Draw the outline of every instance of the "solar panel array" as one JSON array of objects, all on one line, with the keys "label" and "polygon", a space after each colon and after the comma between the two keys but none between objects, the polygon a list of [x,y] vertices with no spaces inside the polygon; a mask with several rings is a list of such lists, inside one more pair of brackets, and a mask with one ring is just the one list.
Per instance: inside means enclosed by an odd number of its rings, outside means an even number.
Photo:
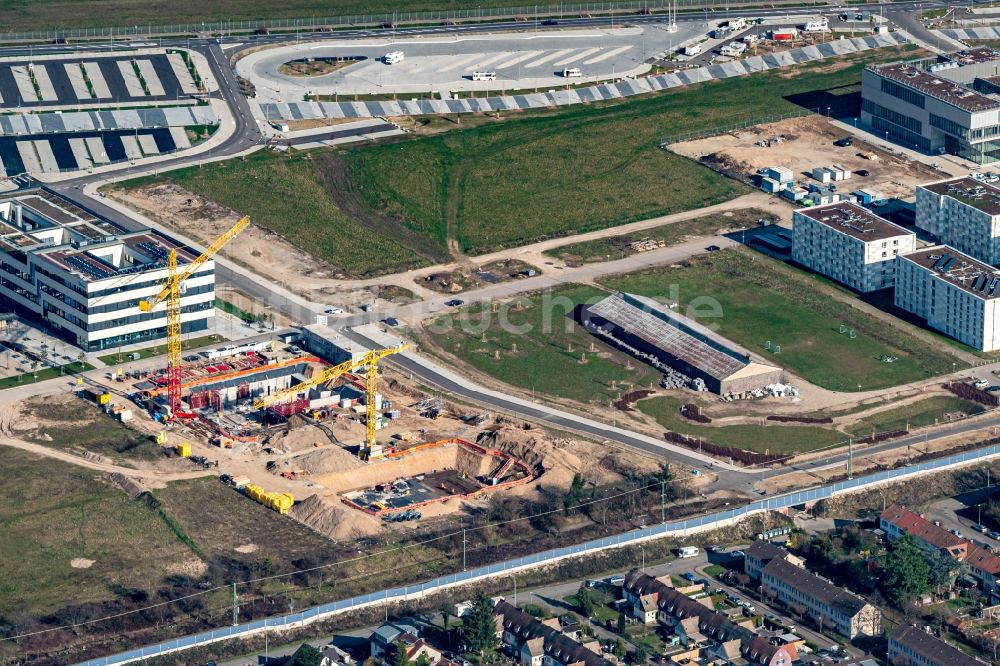
[{"label": "solar panel array", "polygon": [[64,257],[66,263],[89,275],[98,279],[102,279],[115,276],[116,271],[105,268],[101,263],[89,260],[79,255],[69,255]]},{"label": "solar panel array", "polygon": [[1000,276],[994,271],[988,271],[978,264],[963,259],[949,253],[929,257],[935,261],[930,267],[946,279],[976,294],[989,298],[996,296],[1000,290]]}]

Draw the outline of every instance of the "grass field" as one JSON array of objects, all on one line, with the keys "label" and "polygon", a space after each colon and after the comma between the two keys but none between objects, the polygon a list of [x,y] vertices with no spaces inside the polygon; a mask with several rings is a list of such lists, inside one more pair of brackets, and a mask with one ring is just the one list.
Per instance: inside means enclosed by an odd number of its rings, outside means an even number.
[{"label": "grass field", "polygon": [[74,374],[93,369],[93,366],[88,363],[72,362],[61,366],[41,368],[35,371],[31,371],[16,375],[0,379],[0,389],[8,388],[50,379],[61,376]]},{"label": "grass field", "polygon": [[304,154],[295,152],[290,156],[269,151],[258,151],[246,159],[220,162],[173,171],[166,175],[139,178],[124,183],[123,187],[140,187],[168,179],[190,190],[250,217],[256,225],[269,229],[347,274],[361,276],[418,267],[444,257],[443,246],[410,229],[405,225],[375,214],[354,203],[367,186],[359,183],[342,183],[339,159],[332,151],[317,150]]},{"label": "grass field", "polygon": [[[899,320],[886,321],[833,297],[830,288],[808,274],[756,253],[736,249],[694,258],[685,268],[653,270],[604,280],[602,284],[612,289],[650,297],[667,297],[697,308],[687,314],[711,312],[717,303],[722,316],[702,320],[704,324],[714,326],[720,334],[762,355],[767,341],[780,345],[780,353],[773,355],[773,362],[820,386],[839,391],[877,390],[952,371],[954,363],[963,368],[959,359],[916,336],[914,327]],[[842,323],[857,331],[855,339],[840,333]],[[885,355],[899,358],[891,364],[880,361]]]},{"label": "grass field", "polygon": [[165,457],[163,450],[148,437],[139,432],[126,427],[92,403],[71,395],[57,397],[31,398],[24,402],[23,412],[26,417],[39,419],[43,424],[36,431],[29,433],[28,439],[56,448],[84,449],[99,454],[109,456],[117,462],[123,462],[122,457],[129,459],[147,460]]},{"label": "grass field", "polygon": [[781,454],[810,451],[839,443],[847,440],[847,436],[833,429],[814,426],[776,425],[770,426],[746,425],[719,426],[699,425],[683,420],[679,415],[680,400],[672,396],[657,396],[637,402],[636,408],[655,419],[664,429],[704,439],[714,444],[755,451]]},{"label": "grass field", "polygon": [[[166,525],[140,502],[133,502],[121,491],[98,480],[94,471],[0,447],[0,465],[11,482],[0,484],[0,554],[4,564],[0,577],[0,616],[24,612],[39,614],[52,611],[67,604],[115,598],[114,587],[149,589],[163,578],[171,563],[189,560],[192,553],[177,541]],[[95,560],[90,568],[73,568],[70,563],[75,557]]]},{"label": "grass field", "polygon": [[[632,383],[640,387],[658,382],[661,373],[599,342],[566,316],[577,304],[601,298],[602,292],[591,287],[573,285],[554,290],[551,295],[555,306],[546,308],[543,295],[535,294],[520,300],[530,304],[520,311],[513,307],[497,315],[477,306],[468,309],[469,330],[463,330],[458,315],[450,315],[437,320],[428,330],[431,339],[438,346],[498,380],[528,391],[573,399],[586,403],[596,401],[606,404],[619,396],[621,388],[611,389],[611,381]],[[505,316],[511,326],[501,326],[499,316]],[[597,353],[588,352],[591,344],[596,344]],[[579,362],[585,354],[587,363]]]},{"label": "grass field", "polygon": [[[377,204],[398,215],[419,220],[439,233],[445,227],[466,253],[477,254],[548,238],[579,233],[720,202],[746,190],[742,186],[659,147],[659,140],[666,135],[717,127],[743,120],[812,107],[829,106],[847,112],[856,112],[859,74],[863,62],[900,56],[900,50],[888,49],[856,57],[853,64],[833,72],[816,67],[767,73],[694,86],[613,104],[575,107],[403,142],[346,150],[345,160],[355,181],[376,183]],[[410,166],[422,169],[418,179]]]},{"label": "grass field", "polygon": [[[220,0],[210,3],[182,0],[167,3],[151,2],[147,0],[5,0],[0,6],[0,32],[39,30],[51,30],[55,28],[102,28],[108,26],[141,26],[140,31],[148,24],[156,25],[197,24],[203,22],[238,20],[263,20],[277,18],[304,18],[307,26],[312,24],[308,17],[381,14],[404,11],[471,9],[488,6],[464,0],[390,0],[375,7],[360,0],[288,0],[279,4],[258,0]],[[488,7],[525,6],[517,0],[493,0]]]},{"label": "grass field", "polygon": [[864,418],[848,428],[848,433],[861,436],[871,434],[873,430],[877,432],[900,430],[906,428],[915,428],[934,424],[947,413],[962,412],[969,414],[980,414],[984,408],[976,403],[951,396],[936,396],[893,409],[884,411]]},{"label": "grass field", "polygon": [[729,216],[722,214],[684,220],[637,232],[566,245],[545,252],[545,254],[569,263],[591,263],[620,258],[633,252],[628,248],[631,243],[644,239],[664,242],[665,246],[675,245],[693,237],[714,235],[721,229],[753,225],[758,219],[765,218],[771,219],[772,215],[757,209],[735,211]]}]

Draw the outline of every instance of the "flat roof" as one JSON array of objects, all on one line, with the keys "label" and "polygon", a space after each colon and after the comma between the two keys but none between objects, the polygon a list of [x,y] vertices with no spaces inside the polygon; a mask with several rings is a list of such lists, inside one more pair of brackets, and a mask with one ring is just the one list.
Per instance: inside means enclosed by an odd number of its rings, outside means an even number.
[{"label": "flat roof", "polygon": [[[39,259],[44,259],[69,272],[85,282],[89,282],[159,270],[167,267],[167,258],[171,249],[176,250],[179,266],[189,263],[197,257],[192,251],[154,230],[119,236],[108,241],[76,246],[69,244],[37,248],[33,254]],[[116,264],[100,256],[99,249],[122,247],[121,258]]]},{"label": "flat roof", "polygon": [[985,111],[1000,108],[1000,101],[996,100],[964,86],[927,72],[911,64],[903,63],[897,63],[881,66],[870,66],[869,69],[877,74],[963,110],[971,112]]},{"label": "flat roof", "polygon": [[794,212],[825,225],[837,231],[866,242],[912,234],[905,229],[888,221],[865,208],[849,202],[839,202],[831,204],[801,209]]},{"label": "flat roof", "polygon": [[1000,54],[997,50],[987,46],[981,46],[976,48],[966,49],[944,55],[940,57],[946,61],[959,63],[963,65],[993,61],[1000,58]]},{"label": "flat roof", "polygon": [[589,307],[589,314],[604,320],[649,344],[719,380],[723,380],[750,366],[750,359],[740,351],[723,349],[721,344],[700,335],[682,322],[679,316],[653,307],[628,294],[614,294]]},{"label": "flat roof", "polygon": [[940,245],[921,249],[917,251],[899,256],[918,265],[950,283],[984,300],[1000,299],[1000,270],[966,255],[948,246]]},{"label": "flat roof", "polygon": [[967,176],[965,176],[919,186],[941,196],[949,196],[965,204],[978,209],[992,216],[1000,215],[1000,189],[993,185]]}]

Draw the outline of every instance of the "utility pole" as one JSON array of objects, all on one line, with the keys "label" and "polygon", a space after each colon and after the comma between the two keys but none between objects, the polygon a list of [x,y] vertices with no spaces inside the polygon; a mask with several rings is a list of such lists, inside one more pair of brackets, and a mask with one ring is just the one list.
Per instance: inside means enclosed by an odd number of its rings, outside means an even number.
[{"label": "utility pole", "polygon": [[235,581],[232,585],[232,601],[233,605],[232,610],[232,625],[235,626],[238,624],[238,599]]},{"label": "utility pole", "polygon": [[466,531],[467,530],[463,529],[462,552],[462,561],[463,571],[467,571],[466,560]]},{"label": "utility pole", "polygon": [[847,468],[847,479],[849,480],[853,479],[853,438],[849,438],[849,446]]},{"label": "utility pole", "polygon": [[661,504],[660,508],[661,518],[661,524],[665,522],[665,499],[666,485],[666,481],[661,479]]}]

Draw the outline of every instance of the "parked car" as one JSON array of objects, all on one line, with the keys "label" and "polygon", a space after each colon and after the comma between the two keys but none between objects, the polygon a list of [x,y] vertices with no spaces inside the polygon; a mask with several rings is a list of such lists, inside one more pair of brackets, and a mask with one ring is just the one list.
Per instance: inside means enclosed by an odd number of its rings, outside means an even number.
[{"label": "parked car", "polygon": [[996,539],[1000,539],[1000,532],[993,530],[988,530],[987,535],[991,538]]},{"label": "parked car", "polygon": [[983,525],[979,524],[975,524],[971,527],[976,531],[984,534],[989,531],[987,527]]},{"label": "parked car", "polygon": [[961,532],[957,529],[952,528],[949,531],[956,536],[960,538],[964,538]]},{"label": "parked car", "polygon": [[451,307],[457,307],[465,303],[463,302],[465,301],[458,299],[453,299],[446,302],[445,305]]},{"label": "parked car", "polygon": [[853,137],[844,137],[834,142],[834,145],[838,147],[848,147],[853,145]]},{"label": "parked car", "polygon": [[342,308],[334,306],[325,310],[325,314],[342,314],[346,311]]},{"label": "parked car", "polygon": [[733,559],[741,559],[745,557],[745,553],[740,550],[736,550],[738,551],[732,551],[730,554]]},{"label": "parked car", "polygon": [[697,580],[697,577],[691,572],[685,572],[681,574],[681,577],[693,583]]},{"label": "parked car", "polygon": [[715,245],[711,245],[706,248],[706,251],[711,252],[715,252],[720,250],[721,249],[719,246]]},{"label": "parked car", "polygon": [[860,169],[855,171],[855,174],[862,177],[866,177],[870,176],[870,171],[866,169]]},{"label": "parked car", "polygon": [[624,585],[625,580],[624,576],[612,576],[607,579],[607,581],[610,585],[619,586]]}]

